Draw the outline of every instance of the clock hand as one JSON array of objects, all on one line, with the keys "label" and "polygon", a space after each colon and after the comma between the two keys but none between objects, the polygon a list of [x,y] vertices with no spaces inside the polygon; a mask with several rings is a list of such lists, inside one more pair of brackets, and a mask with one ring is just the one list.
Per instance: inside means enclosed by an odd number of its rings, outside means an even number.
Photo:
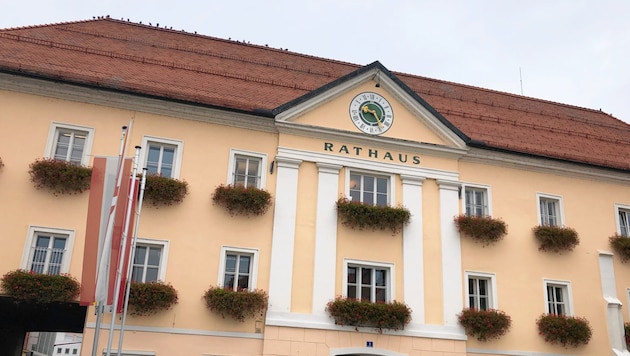
[{"label": "clock hand", "polygon": [[370,113],[376,118],[378,126],[382,128],[383,125],[377,114],[375,110],[369,109],[370,108],[366,105],[365,104],[362,108],[363,112],[366,113]]}]

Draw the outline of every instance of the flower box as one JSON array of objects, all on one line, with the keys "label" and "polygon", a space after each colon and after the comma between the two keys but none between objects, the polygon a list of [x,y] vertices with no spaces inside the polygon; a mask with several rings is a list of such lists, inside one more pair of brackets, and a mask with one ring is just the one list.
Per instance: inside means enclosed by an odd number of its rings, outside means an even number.
[{"label": "flower box", "polygon": [[71,302],[76,300],[79,295],[80,289],[80,284],[77,280],[70,276],[65,274],[59,275],[52,275],[35,273],[24,270],[15,270],[5,274],[0,281],[0,285],[4,293],[12,297],[17,301],[26,301],[33,302],[37,304],[43,304],[55,302]]},{"label": "flower box", "polygon": [[261,317],[267,308],[268,302],[268,296],[266,292],[258,289],[252,291],[244,289],[234,290],[212,286],[205,292],[203,297],[207,306],[211,311],[219,313],[224,318],[227,316],[242,322],[247,318],[252,317]]},{"label": "flower box", "polygon": [[626,236],[616,234],[608,238],[611,246],[616,253],[620,256],[622,262],[627,262],[630,258],[630,238]]},{"label": "flower box", "polygon": [[143,200],[156,207],[168,205],[171,205],[182,202],[184,198],[188,193],[188,184],[186,181],[165,177],[158,175],[150,174],[146,176],[146,181]]},{"label": "flower box", "polygon": [[544,251],[550,251],[560,253],[563,251],[572,251],[579,243],[578,235],[575,229],[568,227],[564,227],[543,225],[534,227],[533,230],[535,236],[539,243],[539,250]]},{"label": "flower box", "polygon": [[630,351],[630,323],[624,323],[624,332],[625,342],[628,350],[629,349]]},{"label": "flower box", "polygon": [[337,200],[336,204],[338,215],[344,225],[353,229],[366,230],[364,229],[377,230],[383,230],[390,229],[395,235],[409,222],[411,215],[410,211],[403,207],[380,206],[365,204],[358,202],[353,202],[344,197],[342,197]]},{"label": "flower box", "polygon": [[142,283],[138,282],[131,282],[129,296],[129,314],[134,315],[148,315],[156,313],[162,310],[168,310],[174,305],[178,303],[178,294],[174,287],[170,284],[159,282]]},{"label": "flower box", "polygon": [[507,233],[507,226],[505,222],[500,219],[493,218],[488,216],[485,217],[477,216],[460,215],[453,218],[459,232],[467,236],[471,237],[474,241],[482,243],[485,246],[500,241]]},{"label": "flower box", "polygon": [[491,309],[487,310],[470,309],[466,308],[458,316],[458,321],[464,328],[467,335],[475,337],[480,341],[486,341],[498,338],[507,333],[511,326],[511,318],[503,311]]},{"label": "flower box", "polygon": [[54,195],[63,194],[77,194],[87,190],[90,188],[92,168],[86,167],[65,161],[52,159],[38,159],[29,165],[29,174],[33,183],[37,189],[46,189],[51,191]]},{"label": "flower box", "polygon": [[540,335],[544,337],[545,341],[554,344],[560,344],[564,347],[576,347],[588,344],[592,335],[592,331],[589,322],[585,318],[562,315],[550,314],[543,314],[536,321],[538,329]]},{"label": "flower box", "polygon": [[212,195],[212,199],[214,203],[223,207],[232,215],[261,215],[265,213],[271,204],[271,194],[265,190],[253,187],[245,187],[241,185],[221,185],[217,187]]},{"label": "flower box", "polygon": [[388,303],[373,303],[369,301],[355,299],[351,298],[337,297],[336,299],[327,303],[326,310],[335,321],[336,325],[349,325],[357,327],[372,327],[377,329],[382,332],[382,329],[387,329],[396,330],[403,329],[411,320],[411,310],[406,304],[395,301]]}]

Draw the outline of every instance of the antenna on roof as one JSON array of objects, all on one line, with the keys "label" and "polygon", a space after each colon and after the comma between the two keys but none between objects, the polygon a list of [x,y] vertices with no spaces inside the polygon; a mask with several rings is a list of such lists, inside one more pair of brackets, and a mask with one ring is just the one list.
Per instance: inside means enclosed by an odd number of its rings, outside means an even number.
[{"label": "antenna on roof", "polygon": [[523,85],[522,74],[521,67],[519,67],[520,84],[521,94],[522,96],[523,94]]}]

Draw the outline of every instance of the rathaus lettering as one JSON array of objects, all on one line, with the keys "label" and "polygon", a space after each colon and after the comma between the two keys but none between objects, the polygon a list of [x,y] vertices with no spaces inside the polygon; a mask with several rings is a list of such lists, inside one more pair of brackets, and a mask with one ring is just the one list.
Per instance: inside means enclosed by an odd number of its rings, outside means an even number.
[{"label": "rathaus lettering", "polygon": [[394,162],[407,163],[416,165],[420,165],[420,157],[416,155],[411,156],[407,154],[399,153],[398,154],[369,148],[365,149],[363,147],[343,145],[335,145],[332,143],[324,142],[324,151],[327,151],[365,157],[369,158],[378,159]]}]

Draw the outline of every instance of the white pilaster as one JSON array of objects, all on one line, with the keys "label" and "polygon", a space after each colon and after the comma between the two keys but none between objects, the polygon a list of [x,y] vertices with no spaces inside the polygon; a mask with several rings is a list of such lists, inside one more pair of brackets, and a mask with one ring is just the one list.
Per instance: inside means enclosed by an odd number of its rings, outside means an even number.
[{"label": "white pilaster", "polygon": [[460,237],[453,220],[455,216],[459,214],[459,193],[460,183],[453,181],[438,180],[440,203],[440,220],[441,242],[442,271],[443,277],[443,317],[445,326],[458,326],[457,315],[463,309],[462,292],[462,269]]},{"label": "white pilaster", "polygon": [[335,298],[336,266],[337,224],[337,211],[335,206],[335,202],[338,198],[339,172],[343,166],[323,163],[318,163],[318,182],[315,250],[314,259],[314,275],[312,307],[312,313],[318,315],[326,315],[325,310],[326,304],[331,300]]},{"label": "white pilaster", "polygon": [[623,316],[621,312],[622,308],[622,304],[617,295],[613,261],[613,255],[609,253],[600,251],[599,256],[600,279],[602,287],[603,298],[607,305],[607,327],[613,355],[630,355],[626,347],[624,336]]},{"label": "white pilaster", "polygon": [[412,310],[412,323],[423,324],[425,320],[424,305],[424,284],[423,253],[423,231],[422,208],[422,185],[424,178],[420,177],[401,175],[402,183],[403,205],[411,212],[411,218],[408,224],[403,228],[403,276],[404,296],[405,302]]},{"label": "white pilaster", "polygon": [[272,240],[269,291],[269,311],[290,313],[291,305],[292,277],[297,203],[298,179],[298,170],[301,160],[280,157],[276,157],[277,173]]}]

